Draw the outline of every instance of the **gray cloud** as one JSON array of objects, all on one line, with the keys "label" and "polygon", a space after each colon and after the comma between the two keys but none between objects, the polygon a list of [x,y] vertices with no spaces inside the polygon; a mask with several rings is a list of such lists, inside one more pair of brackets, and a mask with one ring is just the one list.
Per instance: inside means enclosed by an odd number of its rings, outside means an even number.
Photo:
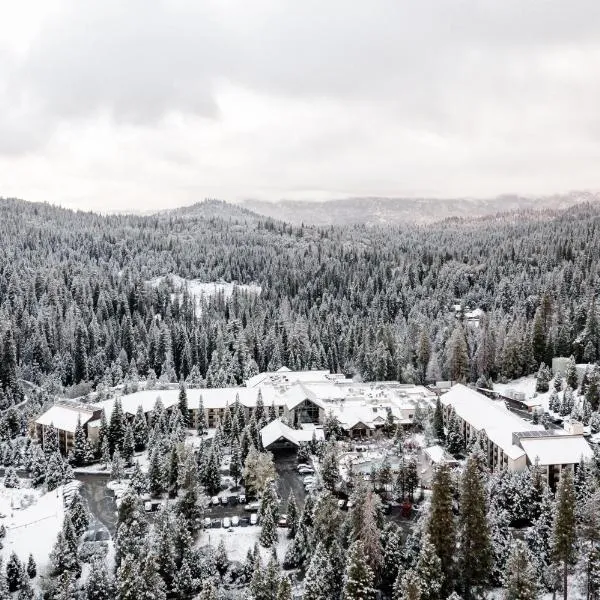
[{"label": "gray cloud", "polygon": [[[0,156],[50,152],[47,145],[80,124],[108,120],[116,131],[136,131],[148,158],[208,173],[215,162],[204,143],[208,138],[220,147],[220,169],[230,156],[233,164],[247,178],[248,196],[264,188],[269,176],[278,190],[314,189],[359,192],[379,181],[393,194],[420,187],[455,194],[463,177],[465,190],[480,175],[476,189],[494,193],[514,184],[534,188],[534,179],[552,169],[552,186],[575,187],[591,181],[587,166],[597,159],[600,130],[597,108],[600,98],[600,5],[597,1],[437,0],[376,0],[367,3],[336,0],[317,2],[206,0],[199,2],[181,0],[67,1],[44,21],[26,52],[0,54],[5,69],[0,73]],[[267,129],[246,131],[227,122],[220,96],[228,88],[242,89],[281,109],[281,121],[267,122]],[[579,151],[583,172],[556,176],[557,165],[573,163],[566,154]],[[172,115],[182,115],[183,122],[164,133],[161,145],[161,129]],[[203,187],[189,173],[181,171],[185,187]],[[244,109],[253,119],[257,108],[238,107],[242,120]],[[197,138],[184,138],[191,121]],[[531,172],[530,186],[526,182],[526,170]]]}]

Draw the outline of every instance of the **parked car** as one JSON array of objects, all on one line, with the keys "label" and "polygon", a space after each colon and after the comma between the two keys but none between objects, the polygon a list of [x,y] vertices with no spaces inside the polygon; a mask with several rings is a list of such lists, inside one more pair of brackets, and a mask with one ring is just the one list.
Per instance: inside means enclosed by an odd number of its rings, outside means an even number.
[{"label": "parked car", "polygon": [[256,513],[252,513],[250,517],[250,525],[257,525],[258,521],[258,514]]},{"label": "parked car", "polygon": [[342,509],[346,506],[346,501],[343,499],[339,499],[338,502],[338,506],[341,510]]},{"label": "parked car", "polygon": [[289,523],[287,515],[283,514],[284,515],[281,515],[278,521],[278,527],[285,528],[289,527]]},{"label": "parked car", "polygon": [[238,497],[238,503],[243,504],[247,503],[246,502],[246,495],[244,494],[240,494]]},{"label": "parked car", "polygon": [[233,516],[231,519],[231,526],[234,527],[238,527],[240,524],[240,520],[238,516]]},{"label": "parked car", "polygon": [[214,528],[220,528],[222,525],[222,523],[220,519],[212,519],[211,523],[211,527]]},{"label": "parked car", "polygon": [[305,475],[314,474],[314,469],[306,466],[303,467],[298,469],[298,473],[301,475]]},{"label": "parked car", "polygon": [[241,527],[245,527],[249,526],[250,522],[250,519],[247,517],[241,517],[239,521],[239,523]]},{"label": "parked car", "polygon": [[227,505],[228,503],[228,498],[225,496],[221,496],[220,499],[221,504],[223,505]]},{"label": "parked car", "polygon": [[210,528],[211,526],[211,520],[209,517],[205,517],[207,518],[204,518],[203,523],[205,528]]},{"label": "parked car", "polygon": [[253,502],[245,505],[244,510],[250,512],[259,510],[260,506],[260,502]]},{"label": "parked car", "polygon": [[218,496],[213,496],[211,500],[211,504],[214,506],[219,505],[219,501],[220,503]]},{"label": "parked car", "polygon": [[227,529],[231,527],[231,519],[228,517],[224,517],[223,520],[223,527]]}]

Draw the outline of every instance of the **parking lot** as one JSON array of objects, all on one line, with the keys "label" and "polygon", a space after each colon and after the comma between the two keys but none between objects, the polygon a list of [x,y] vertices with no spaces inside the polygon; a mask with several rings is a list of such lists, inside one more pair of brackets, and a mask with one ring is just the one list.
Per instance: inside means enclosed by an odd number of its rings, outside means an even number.
[{"label": "parking lot", "polygon": [[292,451],[288,452],[283,452],[279,453],[274,456],[274,461],[278,477],[278,493],[284,505],[288,498],[290,491],[293,491],[297,505],[301,508],[304,504],[305,492],[301,476],[298,473],[297,468],[298,464],[296,452]]}]

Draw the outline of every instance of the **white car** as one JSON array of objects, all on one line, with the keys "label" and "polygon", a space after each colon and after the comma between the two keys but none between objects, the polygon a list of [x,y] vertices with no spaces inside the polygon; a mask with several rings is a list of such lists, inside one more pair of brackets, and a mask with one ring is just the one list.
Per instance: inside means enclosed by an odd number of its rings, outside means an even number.
[{"label": "white car", "polygon": [[315,472],[313,468],[305,466],[298,468],[298,473],[301,475],[315,474],[313,473]]},{"label": "white car", "polygon": [[239,525],[239,517],[237,516],[233,516],[231,519],[231,526],[234,527],[238,527]]},{"label": "white car", "polygon": [[244,506],[244,510],[250,512],[259,510],[260,506],[260,502],[251,502],[253,503],[249,503]]},{"label": "white car", "polygon": [[258,514],[256,513],[252,513],[250,516],[250,525],[257,525],[258,521]]},{"label": "white car", "polygon": [[208,529],[211,528],[211,520],[209,517],[205,517],[203,523],[204,523],[204,527]]},{"label": "white car", "polygon": [[227,529],[231,527],[231,521],[229,517],[225,517],[223,520],[223,528]]}]

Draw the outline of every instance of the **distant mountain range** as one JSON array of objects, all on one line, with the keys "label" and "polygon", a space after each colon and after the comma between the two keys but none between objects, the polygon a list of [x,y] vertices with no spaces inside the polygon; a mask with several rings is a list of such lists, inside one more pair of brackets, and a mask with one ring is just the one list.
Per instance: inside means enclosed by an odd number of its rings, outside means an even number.
[{"label": "distant mountain range", "polygon": [[278,202],[271,202],[256,200],[246,200],[240,205],[256,213],[282,221],[298,225],[302,223],[323,226],[357,224],[376,225],[409,223],[429,223],[451,218],[475,218],[515,211],[525,211],[560,210],[585,203],[594,203],[600,201],[600,194],[588,191],[537,197],[512,195],[504,195],[488,199],[460,198],[443,199],[425,198],[379,198],[375,197],[355,198],[316,202],[283,200]]}]

